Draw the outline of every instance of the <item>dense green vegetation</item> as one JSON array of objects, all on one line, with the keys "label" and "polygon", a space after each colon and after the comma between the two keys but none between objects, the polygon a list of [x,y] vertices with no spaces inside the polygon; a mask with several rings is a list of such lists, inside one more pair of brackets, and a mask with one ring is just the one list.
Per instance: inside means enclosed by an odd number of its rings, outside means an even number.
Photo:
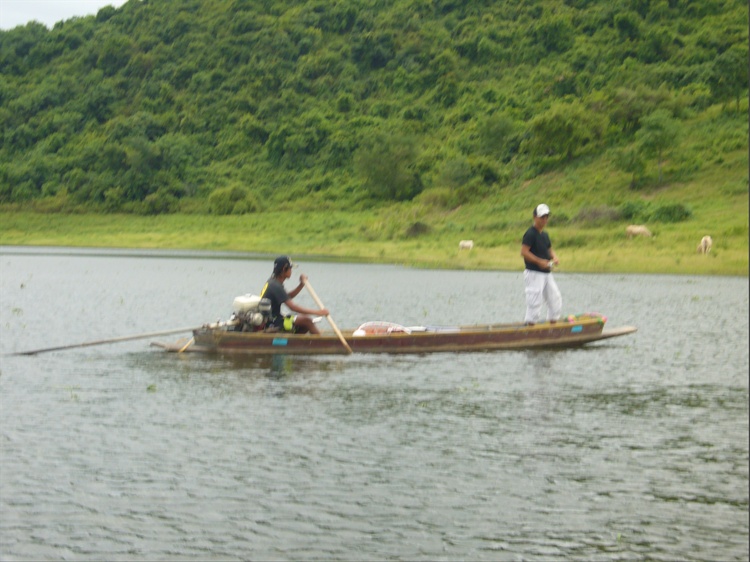
[{"label": "dense green vegetation", "polygon": [[[83,205],[100,211],[245,213],[288,205],[340,208],[382,201],[409,200],[425,190],[448,207],[499,195],[545,172],[562,169],[576,160],[610,154],[615,168],[630,177],[621,190],[689,178],[728,148],[747,147],[746,114],[739,108],[747,93],[748,5],[742,0],[516,0],[499,2],[492,0],[306,0],[131,0],[119,9],[104,7],[96,16],[60,22],[51,31],[36,23],[0,33],[0,117],[5,125],[0,147],[0,203],[46,200],[49,209]],[[719,141],[687,151],[683,135],[686,122],[715,104],[727,104]]]},{"label": "dense green vegetation", "polygon": [[[691,252],[694,238],[710,231],[725,249],[740,252],[727,272],[747,271],[748,179],[748,4],[741,0],[183,0],[130,0],[120,8],[105,7],[95,16],[59,22],[52,30],[35,23],[0,33],[0,208],[6,212],[78,213],[235,215],[248,225],[263,224],[276,212],[291,213],[304,233],[298,212],[324,212],[316,219],[340,246],[323,253],[343,256],[342,245],[373,242],[373,248],[398,242],[452,249],[458,237],[475,237],[486,249],[514,248],[533,205],[542,200],[553,206],[558,237],[577,253],[620,240],[624,223],[646,222],[671,245],[683,237]],[[7,224],[0,229],[0,243],[41,243]],[[358,214],[360,227],[352,230],[333,218],[338,211]],[[314,253],[326,247],[310,247],[304,236],[296,242]]]}]

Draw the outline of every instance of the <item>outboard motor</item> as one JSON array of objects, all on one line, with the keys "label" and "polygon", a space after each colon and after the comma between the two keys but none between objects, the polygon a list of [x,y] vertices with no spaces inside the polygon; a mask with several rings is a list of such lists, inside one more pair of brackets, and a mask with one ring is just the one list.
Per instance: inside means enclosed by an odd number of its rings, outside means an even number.
[{"label": "outboard motor", "polygon": [[269,299],[250,294],[246,294],[235,298],[233,302],[233,310],[232,319],[239,320],[235,330],[244,332],[253,331],[262,331],[270,318],[271,312],[271,303]]}]

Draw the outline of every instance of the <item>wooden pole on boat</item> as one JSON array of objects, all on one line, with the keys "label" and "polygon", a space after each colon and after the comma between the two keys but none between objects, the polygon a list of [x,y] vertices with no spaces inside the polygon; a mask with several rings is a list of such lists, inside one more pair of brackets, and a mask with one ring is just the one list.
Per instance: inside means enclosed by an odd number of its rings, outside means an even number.
[{"label": "wooden pole on boat", "polygon": [[[346,349],[349,354],[354,353],[330,315],[325,316],[341,342]],[[322,302],[319,298],[311,285],[307,279],[305,285],[314,300],[321,309],[325,308]]]},{"label": "wooden pole on boat", "polygon": [[193,336],[182,348],[179,349],[178,353],[181,353],[185,351],[188,347],[194,343],[195,339]]},{"label": "wooden pole on boat", "polygon": [[201,327],[189,327],[157,332],[147,333],[102,340],[92,341],[75,344],[18,352],[9,355],[34,355],[54,351],[91,346],[141,339],[187,332],[191,332]]}]

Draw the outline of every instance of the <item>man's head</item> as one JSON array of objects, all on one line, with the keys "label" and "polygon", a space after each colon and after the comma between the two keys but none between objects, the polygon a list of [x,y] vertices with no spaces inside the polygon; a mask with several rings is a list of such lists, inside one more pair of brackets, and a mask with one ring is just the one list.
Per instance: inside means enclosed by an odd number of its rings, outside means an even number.
[{"label": "man's head", "polygon": [[533,210],[534,222],[534,226],[540,233],[546,226],[550,213],[549,207],[545,204],[540,204]]},{"label": "man's head", "polygon": [[293,269],[294,265],[290,258],[286,256],[281,256],[276,258],[274,262],[273,273],[274,276],[277,276],[287,271]]},{"label": "man's head", "polygon": [[543,217],[549,217],[550,211],[549,207],[545,204],[539,204],[534,210],[533,212],[533,216],[542,218]]}]

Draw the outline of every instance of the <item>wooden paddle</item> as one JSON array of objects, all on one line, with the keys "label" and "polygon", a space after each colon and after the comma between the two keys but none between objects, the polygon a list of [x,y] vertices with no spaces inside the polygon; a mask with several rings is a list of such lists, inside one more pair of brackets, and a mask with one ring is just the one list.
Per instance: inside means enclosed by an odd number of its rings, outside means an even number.
[{"label": "wooden paddle", "polygon": [[[113,343],[147,338],[180,333],[189,332],[205,327],[201,326],[199,327],[188,327],[158,332],[154,332],[120,337],[110,339],[85,342],[76,344],[52,347],[27,351],[12,353],[8,355],[34,355],[54,351]],[[214,327],[224,323],[220,322],[209,326]],[[187,344],[181,351],[188,347]],[[228,321],[226,324],[229,325]]]},{"label": "wooden paddle", "polygon": [[[326,317],[331,326],[341,342],[349,354],[353,354],[353,351],[329,314]],[[317,304],[321,309],[325,308],[325,307],[315,292],[308,279],[305,282],[305,287],[306,287]]]}]

